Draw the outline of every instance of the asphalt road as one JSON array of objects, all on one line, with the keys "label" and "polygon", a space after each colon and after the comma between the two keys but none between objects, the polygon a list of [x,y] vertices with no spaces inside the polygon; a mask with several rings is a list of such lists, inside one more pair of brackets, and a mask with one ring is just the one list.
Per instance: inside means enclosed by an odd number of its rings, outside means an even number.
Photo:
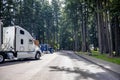
[{"label": "asphalt road", "polygon": [[20,61],[6,61],[5,63],[1,64],[0,65],[0,80],[120,80],[120,76],[115,74],[100,67],[99,66],[85,60],[74,54],[74,52],[70,51],[58,51],[60,52],[56,52],[53,54],[46,54],[42,56],[40,60],[32,60],[32,59]]}]

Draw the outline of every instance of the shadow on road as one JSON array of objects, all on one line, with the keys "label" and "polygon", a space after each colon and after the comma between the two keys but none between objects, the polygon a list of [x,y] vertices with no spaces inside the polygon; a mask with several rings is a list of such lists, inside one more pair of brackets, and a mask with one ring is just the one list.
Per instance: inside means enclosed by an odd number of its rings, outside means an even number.
[{"label": "shadow on road", "polygon": [[54,66],[49,66],[51,72],[56,72],[60,71],[63,72],[61,71],[68,73],[74,73],[79,75],[74,79],[76,80],[120,80],[120,78],[119,77],[115,79],[114,79],[111,77],[112,78],[108,78],[103,74],[106,74],[106,72],[104,72],[92,73],[87,70],[80,69],[79,67],[74,67],[73,69],[66,67],[62,66],[64,67]]},{"label": "shadow on road", "polygon": [[[68,73],[74,73],[79,74],[78,78],[77,76],[75,80],[86,79],[90,78],[94,79],[98,79],[97,78],[100,79],[100,77],[96,75],[99,75],[99,73],[95,74],[94,73],[90,73],[90,72],[86,70],[86,71],[81,69],[77,67],[72,68],[74,69],[64,67],[63,65],[63,67],[55,66],[50,66],[48,67],[52,70],[49,71],[53,72],[56,71],[54,72],[59,71],[64,71]],[[100,74],[102,74],[101,72]],[[98,77],[96,77],[96,76],[97,76]]]},{"label": "shadow on road", "polygon": [[0,64],[0,67],[5,66],[13,65],[17,64],[28,63],[32,61],[37,61],[39,60],[31,59],[24,59],[20,60],[11,60],[10,62],[10,60],[3,62],[5,63]]}]

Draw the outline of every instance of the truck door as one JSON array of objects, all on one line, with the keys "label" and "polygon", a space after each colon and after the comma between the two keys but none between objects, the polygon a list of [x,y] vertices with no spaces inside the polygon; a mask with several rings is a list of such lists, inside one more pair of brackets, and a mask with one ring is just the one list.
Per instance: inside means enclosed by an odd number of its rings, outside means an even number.
[{"label": "truck door", "polygon": [[28,53],[30,57],[36,56],[35,55],[35,48],[34,44],[33,39],[30,38],[28,41]]},{"label": "truck door", "polygon": [[28,58],[29,57],[28,50],[27,45],[28,47],[28,39],[26,35],[26,31],[18,27],[16,33],[16,51],[18,52],[17,55],[18,58]]},{"label": "truck door", "polygon": [[28,44],[28,50],[33,52],[34,50],[34,49],[33,46],[34,48],[33,44],[34,44],[32,39],[29,39]]}]

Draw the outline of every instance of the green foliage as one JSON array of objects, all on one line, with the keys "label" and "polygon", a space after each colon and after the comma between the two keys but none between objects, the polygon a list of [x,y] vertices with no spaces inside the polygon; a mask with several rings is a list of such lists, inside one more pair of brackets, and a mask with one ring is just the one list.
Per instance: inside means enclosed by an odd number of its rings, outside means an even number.
[{"label": "green foliage", "polygon": [[[98,47],[98,27],[99,29],[98,22],[105,25],[101,25],[105,27],[107,30],[107,26],[105,26],[110,24],[110,22],[114,25],[119,25],[120,19],[120,1],[118,0],[105,0],[107,1],[101,0],[64,0],[62,3],[61,0],[52,0],[52,1],[51,5],[47,0],[1,0],[0,3],[0,18],[3,19],[4,26],[14,25],[18,25],[26,29],[35,37],[42,43],[46,43],[50,44],[57,49],[60,47],[61,48],[75,50],[82,50],[82,48],[85,48],[85,51],[89,50],[88,47],[90,44],[94,44],[94,47]],[[118,17],[118,22],[114,23],[114,17]],[[102,30],[104,35],[107,36],[105,30]],[[97,19],[99,18],[98,15],[102,15],[101,18],[101,20]],[[109,17],[110,17],[110,19],[106,19]],[[97,2],[101,2],[101,4],[99,3]],[[64,8],[63,6],[64,4]]]},{"label": "green foliage", "polygon": [[111,16],[117,16],[115,15],[120,16],[120,0],[110,0],[110,5],[109,6],[111,14]]},{"label": "green foliage", "polygon": [[120,58],[118,57],[110,57],[106,54],[101,54],[97,51],[92,51],[92,56],[96,58],[100,59],[114,63],[119,64],[120,66]]},{"label": "green foliage", "polygon": [[[92,51],[92,56],[90,57],[92,57],[106,61],[114,63],[120,65],[120,57],[111,57],[107,55],[109,54],[102,54],[98,51]],[[88,53],[86,52],[78,52],[78,54],[84,55],[88,55]]]},{"label": "green foliage", "polygon": [[4,22],[4,26],[7,26],[14,25],[14,15],[15,17],[14,10],[15,10],[14,5],[15,3],[11,0],[3,0],[5,1],[1,0],[0,3],[1,7],[0,5],[0,17],[3,21]]}]

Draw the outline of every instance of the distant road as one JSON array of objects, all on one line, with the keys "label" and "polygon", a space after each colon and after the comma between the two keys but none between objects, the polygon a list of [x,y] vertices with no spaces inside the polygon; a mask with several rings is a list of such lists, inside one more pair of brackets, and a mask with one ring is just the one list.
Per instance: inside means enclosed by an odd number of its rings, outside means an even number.
[{"label": "distant road", "polygon": [[0,64],[0,80],[120,80],[120,78],[115,74],[111,72],[107,71],[100,67],[96,65],[81,58],[74,54],[74,52],[70,51],[58,51],[60,52],[56,52],[53,54],[46,54],[42,56],[40,60],[32,60],[14,61],[8,61],[2,64]]}]

